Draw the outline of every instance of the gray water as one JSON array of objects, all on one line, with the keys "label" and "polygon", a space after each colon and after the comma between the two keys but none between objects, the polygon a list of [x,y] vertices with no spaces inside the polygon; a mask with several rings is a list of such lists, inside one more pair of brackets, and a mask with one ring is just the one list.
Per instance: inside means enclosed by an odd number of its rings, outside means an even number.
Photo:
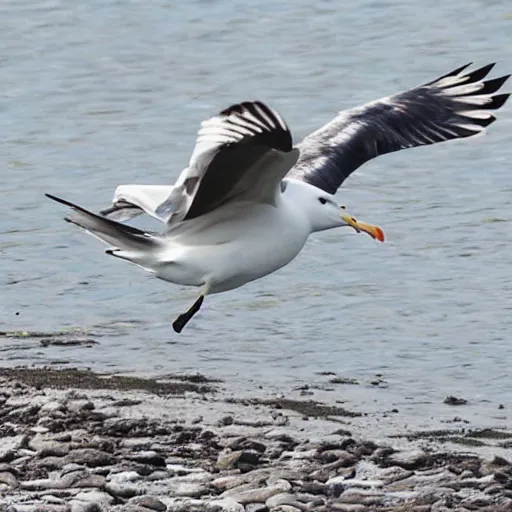
[{"label": "gray water", "polygon": [[[482,421],[505,421],[512,402],[512,236],[512,107],[505,105],[487,136],[387,155],[368,163],[347,181],[337,195],[353,215],[381,226],[388,236],[385,244],[341,230],[316,234],[296,260],[279,272],[237,290],[208,298],[201,312],[179,336],[171,330],[171,320],[192,303],[196,291],[158,281],[136,267],[106,256],[102,244],[62,220],[66,210],[42,196],[48,191],[97,211],[108,204],[118,183],[172,183],[189,158],[199,122],[235,101],[258,98],[276,107],[292,127],[296,141],[331,118],[337,111],[423,83],[469,61],[481,65],[498,60],[495,76],[512,72],[512,6],[508,0],[450,2],[421,0],[340,2],[320,1],[152,1],[4,0],[0,5],[0,133],[2,159],[0,173],[0,330],[54,331],[84,327],[99,344],[92,347],[40,347],[38,340],[0,339],[2,365],[60,364],[149,375],[196,371],[223,379],[243,393],[261,387],[283,393],[305,382],[322,382],[318,372],[331,371],[368,382],[381,372],[389,386],[385,391],[367,385],[338,387],[335,398],[369,411],[400,403],[419,424],[448,414],[441,401],[450,393],[470,400],[472,414]],[[149,220],[136,224],[155,227]]]}]

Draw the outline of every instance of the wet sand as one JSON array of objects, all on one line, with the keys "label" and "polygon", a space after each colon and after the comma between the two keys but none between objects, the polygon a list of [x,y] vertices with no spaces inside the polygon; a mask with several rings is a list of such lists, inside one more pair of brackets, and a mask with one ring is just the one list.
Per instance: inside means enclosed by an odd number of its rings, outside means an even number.
[{"label": "wet sand", "polygon": [[361,512],[372,511],[512,510],[512,463],[501,455],[484,457],[473,450],[492,439],[503,452],[510,448],[512,433],[501,429],[458,429],[430,432],[411,432],[387,439],[367,439],[360,427],[365,418],[364,413],[309,399],[297,400],[290,397],[233,397],[221,382],[199,375],[174,375],[159,380],[99,374],[84,370],[0,368],[0,511],[5,512],[67,511],[74,512],[123,511],[127,512],[174,511],[296,512],[304,510]]}]

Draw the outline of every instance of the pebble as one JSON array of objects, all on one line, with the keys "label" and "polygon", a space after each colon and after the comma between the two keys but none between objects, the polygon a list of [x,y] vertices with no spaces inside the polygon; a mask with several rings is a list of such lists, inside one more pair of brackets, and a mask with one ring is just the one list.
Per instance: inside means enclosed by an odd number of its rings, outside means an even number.
[{"label": "pebble", "polygon": [[405,469],[412,470],[419,468],[423,464],[426,459],[426,454],[421,450],[411,450],[409,451],[395,452],[388,457],[389,462]]},{"label": "pebble", "polygon": [[273,509],[284,505],[288,505],[292,506],[301,510],[306,510],[309,508],[304,503],[300,503],[297,499],[295,495],[291,493],[280,493],[274,495],[270,497],[265,501],[265,505],[270,509]]},{"label": "pebble", "polygon": [[267,499],[274,495],[290,489],[292,487],[288,482],[288,485],[276,485],[269,487],[262,487],[254,489],[250,489],[244,490],[231,494],[232,498],[239,503],[244,504],[252,502],[266,502]]},{"label": "pebble", "polygon": [[245,512],[268,512],[268,508],[266,504],[264,503],[248,503],[245,507]]},{"label": "pebble", "polygon": [[106,484],[105,489],[112,495],[116,497],[125,498],[131,498],[139,493],[139,488],[132,484],[124,483],[120,483],[116,481],[111,481]]},{"label": "pebble", "polygon": [[160,500],[154,497],[150,496],[138,496],[129,500],[128,504],[132,504],[147,508],[147,509],[156,511],[157,512],[166,512],[167,506]]}]

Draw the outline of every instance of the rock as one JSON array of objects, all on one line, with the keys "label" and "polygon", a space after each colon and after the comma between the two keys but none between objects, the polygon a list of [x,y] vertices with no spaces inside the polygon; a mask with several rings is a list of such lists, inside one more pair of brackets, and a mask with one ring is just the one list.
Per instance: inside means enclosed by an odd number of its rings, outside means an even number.
[{"label": "rock", "polygon": [[280,493],[272,496],[267,499],[265,503],[269,509],[274,509],[281,506],[286,505],[292,506],[300,510],[306,510],[309,508],[304,503],[300,503],[294,495],[290,493]]},{"label": "rock", "polygon": [[492,505],[493,501],[490,496],[480,495],[471,496],[460,501],[458,504],[459,507],[464,507],[470,510],[480,510],[485,507]]},{"label": "rock", "polygon": [[225,426],[232,425],[234,422],[234,420],[232,416],[228,415],[226,415],[218,421],[218,425],[221,426]]},{"label": "rock", "polygon": [[74,450],[64,457],[66,463],[73,463],[82,464],[89,467],[94,467],[110,465],[115,462],[115,458],[110,454],[106,452],[90,448],[83,448]]},{"label": "rock", "polygon": [[26,436],[18,435],[11,437],[2,437],[2,441],[0,444],[0,462],[11,462],[15,457],[16,450],[17,450],[22,446]]},{"label": "rock", "polygon": [[126,455],[126,458],[140,463],[147,464],[154,466],[164,467],[166,465],[164,457],[156,452],[152,450],[146,451],[141,451]]},{"label": "rock", "polygon": [[[371,512],[366,505],[358,504],[335,503],[334,502],[331,506],[332,512]],[[411,509],[411,512],[413,512],[414,509]]]},{"label": "rock", "polygon": [[347,488],[382,488],[385,483],[381,480],[365,480],[357,479],[351,478],[353,479],[347,479],[343,482]]},{"label": "rock", "polygon": [[265,444],[257,440],[242,437],[235,440],[228,445],[228,448],[235,450],[246,450],[255,451],[260,453],[264,453],[267,448]]},{"label": "rock", "polygon": [[105,488],[109,493],[115,497],[126,498],[131,498],[139,493],[139,488],[132,484],[115,481],[111,481],[106,484]]},{"label": "rock", "polygon": [[392,466],[380,470],[379,476],[386,484],[390,484],[407,478],[414,474],[414,472],[410,470],[407,470],[399,466]]},{"label": "rock", "polygon": [[105,486],[106,480],[104,476],[89,473],[85,471],[75,471],[64,475],[59,482],[59,486],[65,487],[86,488],[97,488],[101,489]]},{"label": "rock", "polygon": [[237,468],[243,471],[251,469],[258,464],[261,456],[260,452],[253,450],[239,450],[231,451],[228,449],[219,453],[216,465],[218,469],[228,469]]},{"label": "rock", "polygon": [[335,450],[326,450],[319,453],[317,457],[321,462],[326,463],[337,462],[340,467],[348,467],[354,465],[357,459],[351,454],[343,450],[333,449]]},{"label": "rock", "polygon": [[104,512],[104,508],[97,503],[93,502],[86,502],[78,500],[71,500],[71,512]]},{"label": "rock", "polygon": [[201,483],[193,482],[169,482],[169,490],[173,496],[184,497],[198,498],[206,494],[208,494],[209,490],[207,486]]},{"label": "rock", "polygon": [[254,502],[265,502],[272,496],[280,493],[289,491],[291,489],[291,485],[287,482],[282,481],[282,483],[267,487],[252,489],[243,490],[238,492],[233,492],[231,495],[232,498],[239,503],[244,504]]},{"label": "rock", "polygon": [[40,479],[24,481],[20,482],[21,489],[32,490],[39,490],[54,489],[59,487],[59,484],[54,480],[46,478],[47,479]]},{"label": "rock", "polygon": [[426,459],[426,454],[420,449],[407,451],[397,452],[390,454],[387,460],[391,463],[401,467],[405,469],[412,470],[418,469],[420,467],[425,463]]},{"label": "rock", "polygon": [[353,504],[372,505],[380,505],[385,497],[384,493],[369,491],[361,489],[346,489],[338,499],[340,502]]},{"label": "rock", "polygon": [[242,453],[241,450],[232,451],[228,449],[229,450],[224,450],[219,453],[216,464],[217,468],[223,470],[227,469],[231,469],[235,467]]},{"label": "rock", "polygon": [[309,481],[303,483],[301,487],[301,492],[310,494],[315,495],[326,495],[328,491],[328,487],[326,484],[316,481]]},{"label": "rock", "polygon": [[265,433],[264,437],[270,440],[279,441],[291,445],[296,446],[300,444],[300,441],[296,439],[291,436],[283,429],[275,429]]},{"label": "rock", "polygon": [[268,512],[268,508],[265,503],[248,503],[245,507],[245,512]]},{"label": "rock", "polygon": [[239,503],[231,498],[225,498],[223,499],[210,501],[209,504],[214,507],[216,506],[219,507],[222,512],[245,512],[244,506]]},{"label": "rock", "polygon": [[114,502],[114,497],[107,493],[102,491],[96,490],[91,490],[78,493],[75,497],[75,499],[80,501],[87,502],[97,503],[103,507],[107,507]]},{"label": "rock", "polygon": [[443,402],[445,404],[454,406],[465,405],[467,404],[467,400],[463,398],[459,398],[452,395],[451,395],[447,397],[446,397]]},{"label": "rock", "polygon": [[1,472],[0,473],[0,483],[2,483],[10,487],[14,487],[17,483],[17,479],[13,473],[5,471]]},{"label": "rock", "polygon": [[157,512],[166,512],[167,506],[163,502],[156,498],[151,496],[138,496],[129,500],[128,504],[132,504],[147,508],[147,509],[156,511]]},{"label": "rock", "polygon": [[39,455],[41,458],[50,456],[61,457],[65,456],[69,453],[70,449],[68,445],[55,442],[51,443],[44,447],[40,450]]},{"label": "rock", "polygon": [[[237,474],[233,475],[222,476],[213,480],[210,485],[219,490],[226,490],[238,487],[242,485],[247,482],[245,476]],[[252,472],[248,474],[252,474]]]},{"label": "rock", "polygon": [[345,490],[346,486],[346,478],[343,476],[336,476],[327,480],[325,485],[329,490],[329,495],[337,497]]}]

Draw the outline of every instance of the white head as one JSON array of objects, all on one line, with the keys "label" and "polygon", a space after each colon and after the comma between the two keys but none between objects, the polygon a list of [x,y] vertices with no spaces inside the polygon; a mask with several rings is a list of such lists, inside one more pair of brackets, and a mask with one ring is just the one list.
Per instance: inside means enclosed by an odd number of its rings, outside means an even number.
[{"label": "white head", "polygon": [[312,233],[337,227],[348,226],[353,228],[358,232],[364,232],[368,234],[373,238],[384,241],[384,235],[382,231],[379,227],[368,224],[358,221],[353,217],[347,213],[344,206],[337,203],[332,195],[316,187],[304,182],[293,179],[288,179],[283,182],[283,198],[298,209],[309,221]]}]

